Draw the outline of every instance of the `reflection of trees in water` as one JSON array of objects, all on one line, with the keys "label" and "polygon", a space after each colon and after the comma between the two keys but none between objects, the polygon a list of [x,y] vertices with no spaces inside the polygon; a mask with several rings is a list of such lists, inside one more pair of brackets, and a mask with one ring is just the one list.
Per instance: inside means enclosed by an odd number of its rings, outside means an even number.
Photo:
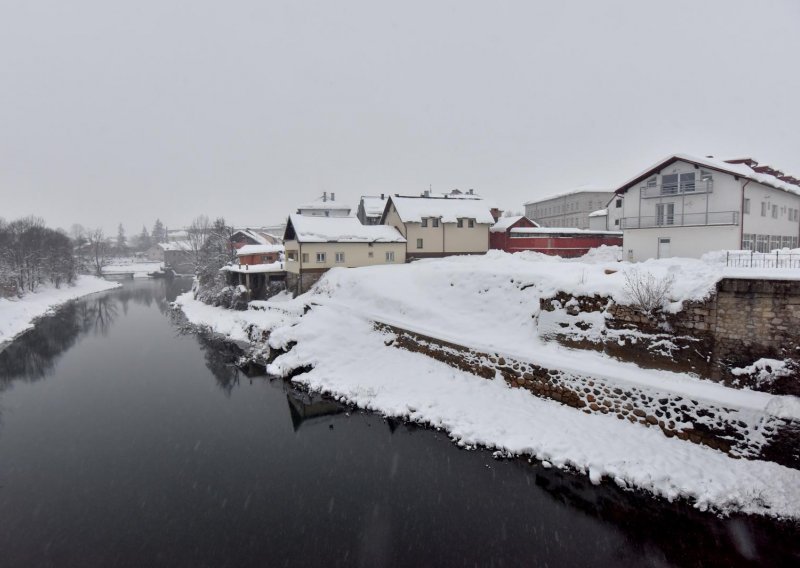
[{"label": "reflection of trees in water", "polygon": [[73,346],[81,336],[92,334],[106,336],[118,317],[121,309],[126,314],[130,303],[147,306],[155,304],[161,313],[166,313],[169,305],[168,297],[174,298],[191,284],[184,279],[158,284],[151,282],[141,285],[134,283],[108,293],[93,295],[65,305],[53,315],[39,319],[34,328],[13,342],[0,352],[0,392],[8,387],[13,380],[35,381],[44,377],[51,372],[59,356]]},{"label": "reflection of trees in water", "polygon": [[237,367],[237,363],[243,353],[238,347],[215,337],[209,333],[184,325],[181,330],[195,335],[204,354],[205,365],[214,376],[218,385],[228,397],[240,381],[240,375],[244,373]]}]

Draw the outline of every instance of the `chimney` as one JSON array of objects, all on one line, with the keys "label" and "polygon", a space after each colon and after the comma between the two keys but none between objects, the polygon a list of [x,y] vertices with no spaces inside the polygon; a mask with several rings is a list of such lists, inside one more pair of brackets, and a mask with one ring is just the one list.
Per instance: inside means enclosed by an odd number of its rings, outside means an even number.
[{"label": "chimney", "polygon": [[474,189],[469,189],[468,192],[469,195],[474,195]]},{"label": "chimney", "polygon": [[327,202],[327,192],[323,192],[323,197],[322,201],[325,202]]},{"label": "chimney", "polygon": [[425,190],[423,194],[424,197],[430,197],[430,192],[429,190]]},{"label": "chimney", "polygon": [[380,199],[383,201],[385,198],[383,192],[380,196]]},{"label": "chimney", "polygon": [[331,192],[331,198],[330,196],[331,201],[335,201],[335,193]]}]

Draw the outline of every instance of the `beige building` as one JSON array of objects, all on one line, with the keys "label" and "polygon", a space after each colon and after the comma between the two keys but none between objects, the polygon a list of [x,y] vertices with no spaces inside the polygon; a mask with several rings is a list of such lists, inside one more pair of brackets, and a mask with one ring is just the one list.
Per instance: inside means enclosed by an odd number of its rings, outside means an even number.
[{"label": "beige building", "polygon": [[394,227],[405,237],[405,255],[407,260],[465,254],[485,254],[489,247],[489,229],[495,222],[490,205],[486,201],[479,199],[459,199],[444,197],[401,197],[396,195],[389,197],[382,219],[382,224]]},{"label": "beige building", "polygon": [[286,279],[287,289],[295,294],[305,293],[328,270],[335,267],[358,267],[388,264],[403,264],[406,259],[406,240],[395,228],[382,225],[364,226],[354,217],[313,217],[294,214],[289,217],[284,237],[286,256]]}]

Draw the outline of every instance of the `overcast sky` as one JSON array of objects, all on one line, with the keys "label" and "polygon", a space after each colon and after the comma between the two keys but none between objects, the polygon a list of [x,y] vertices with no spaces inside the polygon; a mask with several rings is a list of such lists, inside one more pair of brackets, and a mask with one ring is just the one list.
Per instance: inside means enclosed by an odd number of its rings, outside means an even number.
[{"label": "overcast sky", "polygon": [[473,188],[507,209],[521,210],[524,201],[589,183],[615,185],[673,151],[721,157],[750,156],[800,176],[800,0],[641,1],[381,1],[155,0],[0,0],[0,218],[39,214],[52,226],[100,225],[112,233],[121,221],[132,234],[159,217],[171,227],[186,224],[196,215],[223,216],[237,226],[278,223],[294,206],[328,191],[355,205],[359,195]]}]

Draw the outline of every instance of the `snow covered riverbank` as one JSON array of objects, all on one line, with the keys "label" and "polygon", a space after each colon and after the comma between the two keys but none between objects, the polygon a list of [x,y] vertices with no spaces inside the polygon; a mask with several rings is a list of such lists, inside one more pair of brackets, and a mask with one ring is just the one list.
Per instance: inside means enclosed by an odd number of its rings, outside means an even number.
[{"label": "snow covered riverbank", "polygon": [[[782,415],[793,418],[797,412],[797,399],[731,389],[683,374],[647,370],[594,353],[580,352],[544,342],[538,338],[534,321],[540,297],[560,289],[583,294],[602,293],[619,297],[625,264],[598,258],[593,262],[569,262],[528,255],[491,254],[484,257],[462,257],[395,266],[332,270],[304,297],[279,303],[259,303],[260,309],[232,312],[199,304],[188,293],[177,300],[190,321],[240,341],[269,334],[270,347],[289,350],[269,365],[269,373],[284,376],[303,368],[312,368],[291,380],[367,409],[445,429],[461,447],[480,445],[586,473],[594,482],[611,481],[625,487],[639,488],[669,499],[686,498],[699,508],[725,512],[737,511],[800,519],[800,471],[763,461],[734,459],[719,450],[666,437],[656,429],[632,425],[611,415],[590,415],[506,385],[501,379],[487,380],[456,369],[426,356],[390,347],[391,334],[375,330],[373,321],[383,321],[464,345],[515,356],[544,366],[640,384],[670,384],[697,397],[751,409],[777,408]],[[676,274],[675,302],[704,296],[721,276],[722,268],[694,261],[669,263],[662,261],[650,264],[653,272]],[[304,316],[304,305],[314,306]]]},{"label": "snow covered riverbank", "polygon": [[30,293],[19,299],[0,299],[0,345],[10,341],[33,327],[37,318],[50,314],[63,304],[87,295],[120,287],[121,283],[108,281],[91,276],[78,276],[73,286],[65,285],[59,288],[48,286],[41,287],[34,293]]}]

